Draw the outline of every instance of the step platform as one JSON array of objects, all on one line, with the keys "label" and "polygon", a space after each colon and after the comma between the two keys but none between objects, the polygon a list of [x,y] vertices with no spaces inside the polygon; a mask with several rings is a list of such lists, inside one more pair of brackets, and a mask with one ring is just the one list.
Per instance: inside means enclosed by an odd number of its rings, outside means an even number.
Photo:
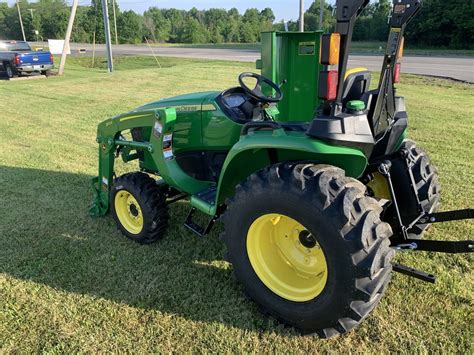
[{"label": "step platform", "polygon": [[214,215],[211,217],[205,226],[202,226],[195,222],[194,223],[193,217],[197,210],[199,210],[204,213],[208,214],[215,209],[215,201],[217,190],[215,186],[210,188],[202,191],[191,197],[191,203],[192,207],[185,220],[184,225],[187,228],[197,235],[201,237],[208,235],[218,217]]}]

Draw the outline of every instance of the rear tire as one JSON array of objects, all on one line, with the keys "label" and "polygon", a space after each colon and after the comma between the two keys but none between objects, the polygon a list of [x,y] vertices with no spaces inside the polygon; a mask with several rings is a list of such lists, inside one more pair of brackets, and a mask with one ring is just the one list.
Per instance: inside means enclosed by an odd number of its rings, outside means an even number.
[{"label": "rear tire", "polygon": [[119,230],[128,238],[141,244],[150,244],[163,238],[168,226],[169,217],[164,188],[157,185],[156,181],[146,174],[142,173],[128,173],[116,179],[110,193],[110,206],[113,217],[117,224]]},{"label": "rear tire", "polygon": [[[441,187],[439,181],[438,170],[431,162],[429,157],[426,152],[422,149],[412,140],[405,140],[400,149],[408,151],[408,158],[412,163],[412,172],[417,187],[418,195],[422,208],[425,213],[436,213],[439,209]],[[410,216],[417,215],[416,201],[410,186],[408,178],[404,178],[403,174],[406,168],[403,166],[394,165],[392,172],[395,190],[400,199],[400,203],[402,207],[402,215]],[[410,238],[420,239],[424,233],[430,226],[430,223],[421,225],[416,225],[408,231]]]},{"label": "rear tire", "polygon": [[41,71],[41,75],[43,75],[47,77],[51,76],[51,70],[47,69],[49,70],[45,70]]},{"label": "rear tire", "polygon": [[4,68],[5,66],[5,70],[6,76],[10,79],[16,77],[15,73],[11,64],[7,63],[5,63]]},{"label": "rear tire", "polygon": [[[365,196],[366,187],[355,179],[345,177],[343,170],[330,166],[306,164],[291,165],[287,164],[278,164],[252,175],[243,183],[237,187],[235,196],[228,204],[228,209],[224,217],[225,232],[223,236],[228,252],[227,260],[233,265],[235,276],[243,285],[247,294],[266,312],[283,322],[299,329],[306,334],[315,333],[324,338],[348,332],[359,324],[378,304],[391,277],[393,251],[390,247],[389,239],[392,233],[390,226],[379,219],[382,209],[375,199]],[[302,267],[288,255],[300,253],[297,237],[290,235],[292,226],[287,234],[280,232],[278,225],[285,219],[296,220],[315,240],[316,244],[323,251],[326,268],[320,268],[315,275],[304,274],[306,257],[302,255]],[[280,257],[288,264],[295,274],[295,278],[287,278],[284,273],[272,272],[273,266]],[[322,289],[316,287],[309,294],[305,291],[322,273],[326,273]],[[296,247],[291,247],[291,254],[281,246],[293,239]],[[294,282],[299,276],[308,278],[308,282]],[[264,246],[260,248],[252,240],[257,237]],[[266,223],[258,225],[266,215],[272,217]],[[278,251],[274,256],[268,254],[268,247]],[[312,254],[314,246],[310,245],[307,252]],[[265,230],[270,230],[266,243]],[[275,270],[285,270],[284,262],[280,268]],[[301,253],[305,253],[306,243]],[[296,236],[302,233],[297,229]],[[300,290],[293,286],[300,285]]]}]

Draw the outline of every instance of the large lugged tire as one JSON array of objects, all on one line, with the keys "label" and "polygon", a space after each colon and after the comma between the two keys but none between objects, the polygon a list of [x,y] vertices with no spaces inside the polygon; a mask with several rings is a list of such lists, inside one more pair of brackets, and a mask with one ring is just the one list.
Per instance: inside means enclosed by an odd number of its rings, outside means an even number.
[{"label": "large lugged tire", "polygon": [[237,278],[243,285],[247,294],[260,305],[262,309],[283,322],[299,329],[306,334],[316,333],[323,338],[348,332],[359,324],[378,304],[391,277],[393,252],[389,239],[392,233],[390,226],[379,219],[382,209],[376,200],[365,195],[366,187],[355,179],[345,177],[343,170],[330,166],[307,164],[278,164],[253,174],[237,188],[234,198],[228,202],[228,209],[224,217],[225,231],[223,237],[228,250],[227,259],[232,265]]},{"label": "large lugged tire", "polygon": [[132,240],[141,244],[149,244],[157,241],[163,237],[168,225],[169,218],[166,200],[166,195],[161,187],[157,185],[155,180],[143,173],[128,173],[116,179],[112,188],[110,195],[110,206],[113,217],[116,222],[119,229],[125,236]]},{"label": "large lugged tire", "polygon": [[[439,211],[439,204],[441,188],[440,186],[437,168],[432,164],[426,152],[417,146],[415,142],[411,140],[405,140],[400,150],[405,149],[408,153],[408,159],[413,163],[411,168],[418,192],[418,196],[424,212],[429,213],[433,213]],[[405,176],[405,166],[399,166],[402,163],[396,163],[392,169],[392,175],[395,191],[397,195],[401,208],[402,217],[417,215],[418,213],[415,198],[411,189],[409,178]],[[421,238],[424,232],[429,228],[430,224],[425,224],[421,225],[417,225],[408,231],[410,238]],[[409,218],[405,222],[410,223]]]}]

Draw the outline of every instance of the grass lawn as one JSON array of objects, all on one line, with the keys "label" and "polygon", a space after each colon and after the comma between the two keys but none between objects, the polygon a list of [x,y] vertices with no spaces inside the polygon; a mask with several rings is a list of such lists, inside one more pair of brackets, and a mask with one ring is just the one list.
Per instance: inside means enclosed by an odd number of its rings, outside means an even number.
[{"label": "grass lawn", "polygon": [[[0,82],[0,352],[72,352],[119,351],[140,352],[183,351],[238,352],[441,352],[472,353],[474,291],[473,257],[468,255],[452,256],[428,253],[398,255],[396,260],[438,274],[439,282],[433,285],[395,274],[384,298],[378,307],[360,327],[348,335],[328,340],[300,336],[295,332],[260,314],[253,303],[245,298],[232,276],[232,267],[223,261],[224,247],[217,237],[222,228],[219,224],[210,236],[200,239],[181,226],[187,211],[186,205],[178,204],[171,208],[172,226],[164,240],[151,246],[140,246],[128,241],[117,230],[111,217],[93,219],[87,216],[92,197],[88,179],[97,173],[96,125],[102,120],[150,101],[183,93],[212,89],[223,89],[237,84],[237,74],[252,69],[252,64],[159,58],[164,68],[149,68],[138,59],[131,58],[118,63],[116,73],[108,74],[101,68],[89,69],[79,62],[68,62],[66,76],[32,81]],[[403,75],[399,93],[406,96],[411,119],[410,136],[428,151],[439,169],[443,188],[442,209],[474,206],[474,93],[472,85],[444,80]],[[474,236],[474,223],[465,221],[434,226],[426,237],[434,239],[465,239]],[[129,69],[130,62],[138,65],[138,69]]]}]

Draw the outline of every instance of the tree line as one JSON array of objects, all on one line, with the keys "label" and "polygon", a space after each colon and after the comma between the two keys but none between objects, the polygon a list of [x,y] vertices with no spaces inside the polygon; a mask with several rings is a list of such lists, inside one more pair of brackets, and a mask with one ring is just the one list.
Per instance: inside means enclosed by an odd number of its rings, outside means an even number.
[{"label": "tree line", "polygon": [[[117,29],[117,38],[120,43],[141,43],[147,41],[159,43],[258,43],[261,31],[278,30],[297,31],[299,21],[277,22],[271,8],[260,10],[253,8],[241,13],[236,9],[182,10],[151,7],[141,15],[131,10],[122,11],[109,0],[109,13],[111,20],[112,39],[116,37],[113,14],[115,9]],[[450,0],[449,4],[444,0],[425,0],[422,12],[408,28],[407,39],[411,45],[430,47],[462,48],[467,49],[474,48],[474,1]],[[19,3],[27,40],[44,40],[64,37],[68,21],[70,8],[64,0],[40,0],[36,2],[21,0]],[[387,23],[391,8],[391,0],[381,0],[370,4],[356,24],[354,40],[361,41],[386,41],[388,33]],[[93,0],[89,6],[79,6],[72,34],[72,41],[90,43],[94,40],[98,43],[104,43],[103,14],[100,0]],[[324,0],[316,0],[305,13],[305,30],[320,30],[320,17],[321,1],[323,1],[323,17],[322,30],[329,32],[334,29],[333,6]],[[9,6],[6,2],[0,2],[0,38],[11,39],[21,39],[22,35],[16,5]]]}]

